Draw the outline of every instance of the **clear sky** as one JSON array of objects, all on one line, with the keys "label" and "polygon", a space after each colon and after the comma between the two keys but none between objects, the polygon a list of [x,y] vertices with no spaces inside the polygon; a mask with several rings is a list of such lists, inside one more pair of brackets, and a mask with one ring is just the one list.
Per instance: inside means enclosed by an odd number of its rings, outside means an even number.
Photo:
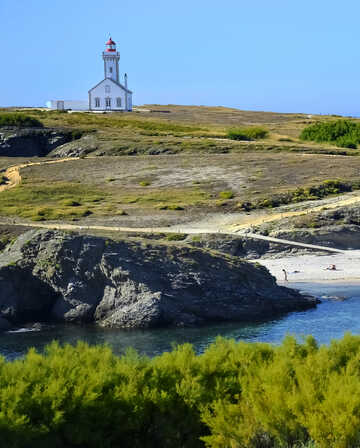
[{"label": "clear sky", "polygon": [[22,105],[27,106],[42,106],[48,99],[87,99],[87,91],[103,78],[103,65],[101,53],[110,33],[117,44],[121,55],[119,71],[129,73],[129,86],[134,92],[134,104],[156,103],[160,104],[221,105],[253,110],[360,115],[360,84],[359,32],[360,0],[148,0],[0,0],[0,45],[1,59],[0,82],[0,106]]}]

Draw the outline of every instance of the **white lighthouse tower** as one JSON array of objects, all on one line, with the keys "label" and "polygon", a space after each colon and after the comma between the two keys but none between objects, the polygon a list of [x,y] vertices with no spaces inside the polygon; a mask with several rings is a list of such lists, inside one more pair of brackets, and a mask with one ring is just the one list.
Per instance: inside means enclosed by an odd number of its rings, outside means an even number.
[{"label": "white lighthouse tower", "polygon": [[132,111],[132,92],[128,89],[127,85],[128,79],[126,73],[124,77],[124,85],[120,83],[119,70],[119,65],[120,55],[116,48],[116,44],[110,37],[105,45],[106,47],[102,54],[102,56],[104,63],[104,79],[89,91],[89,110],[100,111]]},{"label": "white lighthouse tower", "polygon": [[102,53],[104,62],[104,70],[105,78],[110,78],[119,83],[119,67],[120,53],[116,49],[116,44],[110,37],[106,44],[106,50]]}]

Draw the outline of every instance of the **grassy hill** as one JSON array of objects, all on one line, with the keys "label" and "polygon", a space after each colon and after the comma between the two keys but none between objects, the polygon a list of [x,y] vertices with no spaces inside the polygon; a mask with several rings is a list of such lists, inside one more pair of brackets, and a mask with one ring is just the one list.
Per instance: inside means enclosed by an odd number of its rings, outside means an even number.
[{"label": "grassy hill", "polygon": [[[46,127],[70,129],[85,136],[70,144],[84,146],[89,139],[92,145],[87,157],[52,165],[32,166],[21,170],[22,185],[0,193],[0,215],[40,221],[49,220],[79,221],[83,223],[109,223],[133,226],[170,224],[192,220],[210,213],[242,212],[244,203],[258,204],[270,200],[277,195],[295,191],[301,187],[313,191],[310,187],[315,187],[332,178],[355,185],[359,184],[359,168],[356,157],[359,153],[358,149],[339,148],[331,144],[304,142],[299,137],[304,128],[310,124],[334,120],[336,117],[242,111],[222,107],[145,105],[134,109],[133,113],[94,114],[74,113],[29,109],[17,111],[38,120]],[[251,141],[237,141],[226,138],[230,129],[261,126],[269,132],[265,138]],[[0,169],[22,162],[12,158],[0,158]],[[303,195],[293,197],[299,201]]]}]

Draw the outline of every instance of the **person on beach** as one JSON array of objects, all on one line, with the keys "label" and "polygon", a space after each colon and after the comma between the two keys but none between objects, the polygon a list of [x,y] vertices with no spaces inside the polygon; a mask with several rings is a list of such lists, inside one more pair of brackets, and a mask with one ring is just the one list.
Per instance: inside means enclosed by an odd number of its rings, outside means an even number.
[{"label": "person on beach", "polygon": [[324,269],[328,270],[337,270],[336,265],[335,264],[332,264],[328,267]]},{"label": "person on beach", "polygon": [[282,269],[282,270],[284,274],[284,281],[288,282],[288,280],[287,273],[285,269]]}]

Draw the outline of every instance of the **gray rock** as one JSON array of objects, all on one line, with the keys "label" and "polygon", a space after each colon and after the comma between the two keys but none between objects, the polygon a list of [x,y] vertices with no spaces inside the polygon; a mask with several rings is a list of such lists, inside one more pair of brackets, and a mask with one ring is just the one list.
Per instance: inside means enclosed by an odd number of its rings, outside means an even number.
[{"label": "gray rock", "polygon": [[95,322],[105,327],[141,328],[174,325],[179,326],[197,325],[217,321],[244,321],[271,318],[275,315],[316,306],[315,299],[304,297],[296,291],[276,285],[275,280],[264,267],[246,262],[237,258],[215,252],[191,247],[185,244],[165,243],[150,241],[112,241],[104,238],[53,231],[40,230],[28,232],[22,235],[0,255],[0,314],[13,323],[37,321]]},{"label": "gray rock", "polygon": [[98,144],[95,135],[86,135],[81,138],[77,140],[66,143],[59,146],[54,150],[49,153],[50,157],[60,158],[71,157],[79,157],[95,151],[98,149]]},{"label": "gray rock", "polygon": [[21,157],[44,156],[57,147],[73,140],[73,136],[70,131],[62,130],[36,128],[14,129],[6,129],[2,128],[0,134],[0,156],[5,157]]}]

